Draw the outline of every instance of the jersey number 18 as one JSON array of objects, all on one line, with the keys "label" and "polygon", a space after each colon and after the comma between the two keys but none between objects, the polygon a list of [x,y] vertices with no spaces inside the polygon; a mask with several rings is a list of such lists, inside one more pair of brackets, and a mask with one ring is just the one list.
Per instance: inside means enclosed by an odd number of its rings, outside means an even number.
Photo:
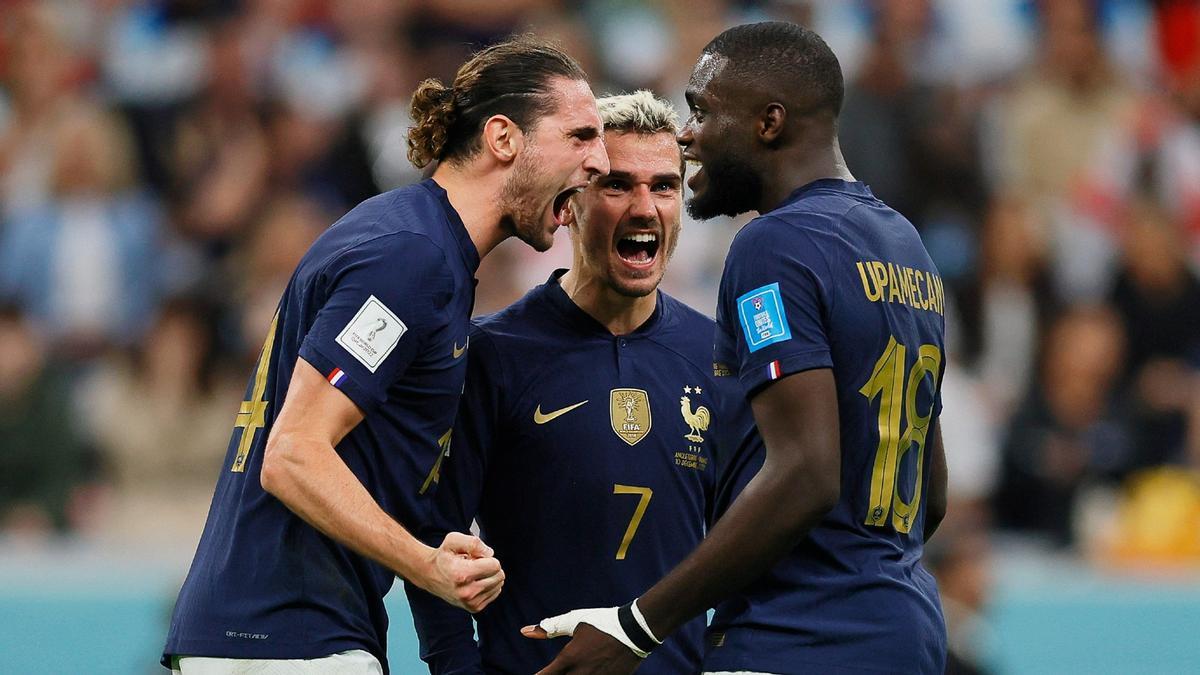
[{"label": "jersey number 18", "polygon": [[[865,524],[885,528],[891,515],[891,525],[898,533],[910,533],[920,506],[925,444],[934,405],[932,395],[928,409],[923,416],[917,412],[917,395],[927,374],[932,378],[931,392],[936,390],[942,357],[941,351],[933,344],[924,344],[918,348],[916,361],[905,378],[906,347],[893,336],[877,362],[869,379],[859,391],[872,402],[878,397],[881,401],[878,416],[879,440],[873,466],[868,508]],[[905,503],[898,485],[899,469],[905,454],[916,444],[916,484],[911,488],[912,500]],[[906,424],[901,431],[901,414],[903,410]]]}]

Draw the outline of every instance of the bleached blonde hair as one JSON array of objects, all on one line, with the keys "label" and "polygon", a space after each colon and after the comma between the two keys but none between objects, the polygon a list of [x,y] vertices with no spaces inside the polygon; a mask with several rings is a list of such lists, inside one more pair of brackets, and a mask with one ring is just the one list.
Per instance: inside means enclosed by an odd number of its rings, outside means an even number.
[{"label": "bleached blonde hair", "polygon": [[677,134],[679,121],[678,115],[671,103],[647,90],[638,90],[632,93],[602,97],[597,100],[600,115],[606,132],[630,132],[644,134],[667,132]]}]

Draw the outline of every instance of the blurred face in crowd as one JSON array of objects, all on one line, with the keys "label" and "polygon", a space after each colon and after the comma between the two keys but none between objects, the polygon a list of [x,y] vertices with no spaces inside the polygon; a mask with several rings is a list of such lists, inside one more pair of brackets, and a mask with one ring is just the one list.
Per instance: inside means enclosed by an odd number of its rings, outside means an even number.
[{"label": "blurred face in crowd", "polygon": [[587,82],[556,77],[554,88],[560,104],[554,112],[539,119],[528,133],[523,134],[524,143],[520,148],[500,197],[503,224],[517,237],[538,251],[548,250],[552,244],[554,232],[563,224],[563,212],[570,197],[587,186],[590,177],[608,173],[608,160],[605,153],[601,122],[594,98]]},{"label": "blurred face in crowd", "polygon": [[743,123],[737,107],[737,90],[722,74],[728,63],[727,57],[706,53],[700,59],[693,70],[686,92],[690,115],[677,136],[677,142],[684,148],[684,156],[690,168],[687,183],[694,195],[688,202],[689,214],[698,219],[707,219],[722,215],[733,216],[756,209],[763,191],[763,181],[752,161],[750,142],[753,128]]},{"label": "blurred face in crowd", "polygon": [[597,178],[581,193],[570,200],[565,219],[573,235],[574,261],[572,269],[578,272],[581,279],[598,279],[617,294],[628,297],[642,297],[653,293],[661,281],[678,239],[682,201],[682,183],[680,153],[672,133],[609,132],[606,139],[610,172]]},{"label": "blurred face in crowd", "polygon": [[1071,428],[1081,428],[1098,420],[1104,412],[1111,386],[1121,364],[1124,351],[1124,332],[1118,320],[1112,313],[1102,309],[1082,309],[1073,311],[1058,319],[1047,336],[1043,377],[1044,392],[1049,405],[1060,422]]}]

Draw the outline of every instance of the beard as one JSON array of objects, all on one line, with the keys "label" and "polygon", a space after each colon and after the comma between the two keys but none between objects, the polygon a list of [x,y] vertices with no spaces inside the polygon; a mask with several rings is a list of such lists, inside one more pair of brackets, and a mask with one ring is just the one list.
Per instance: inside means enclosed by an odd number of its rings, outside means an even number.
[{"label": "beard", "polygon": [[537,203],[537,196],[545,191],[543,176],[538,172],[538,162],[540,155],[530,144],[518,157],[512,173],[505,182],[499,197],[502,227],[538,252],[544,252],[550,249],[554,240],[552,234],[547,231],[542,223],[542,214],[544,206]]},{"label": "beard", "polygon": [[734,217],[743,213],[757,209],[763,192],[763,180],[750,164],[735,156],[726,156],[720,159],[713,159],[704,163],[704,170],[707,175],[707,184],[701,193],[693,196],[687,203],[687,212],[695,219],[704,220],[719,216]]}]

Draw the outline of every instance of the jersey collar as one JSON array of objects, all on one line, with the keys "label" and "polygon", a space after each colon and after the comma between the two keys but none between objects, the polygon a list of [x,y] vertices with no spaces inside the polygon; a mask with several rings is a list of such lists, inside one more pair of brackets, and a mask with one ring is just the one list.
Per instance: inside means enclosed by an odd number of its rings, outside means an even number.
[{"label": "jersey collar", "polygon": [[472,274],[476,272],[480,264],[480,258],[477,250],[460,216],[449,201],[446,191],[431,178],[421,181],[421,186],[431,193],[442,207],[446,217],[446,224],[457,241],[465,263]]},{"label": "jersey collar", "polygon": [[602,324],[573,302],[562,287],[559,280],[569,270],[565,269],[557,269],[550,276],[546,282],[537,289],[540,294],[570,326],[584,334],[599,334],[611,338],[619,337],[636,338],[651,334],[664,323],[663,317],[665,310],[662,292],[656,289],[656,302],[655,309],[651,316],[632,333],[622,336],[615,336]]},{"label": "jersey collar", "polygon": [[812,181],[797,188],[781,203],[772,210],[787,206],[797,201],[808,193],[819,189],[823,189],[856,195],[868,198],[873,198],[873,194],[867,184],[860,181],[848,181],[837,178],[823,178]]}]

